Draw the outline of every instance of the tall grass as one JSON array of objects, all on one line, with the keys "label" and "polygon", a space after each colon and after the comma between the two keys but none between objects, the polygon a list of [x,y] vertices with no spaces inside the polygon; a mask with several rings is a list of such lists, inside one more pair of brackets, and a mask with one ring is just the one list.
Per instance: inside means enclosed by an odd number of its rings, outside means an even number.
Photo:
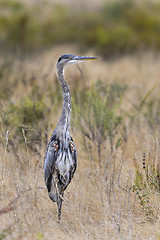
[{"label": "tall grass", "polygon": [[[56,206],[48,197],[43,177],[43,157],[45,152],[48,135],[54,129],[61,111],[62,99],[56,78],[46,75],[39,78],[40,70],[32,70],[33,63],[41,69],[39,59],[43,59],[44,65],[44,55],[38,55],[37,59],[27,58],[25,63],[20,59],[20,67],[18,66],[16,56],[9,64],[9,71],[7,71],[7,61],[1,57],[1,67],[0,90],[7,86],[9,90],[8,96],[0,95],[0,161],[0,220],[1,224],[0,235],[1,239],[75,239],[159,239],[159,131],[158,110],[159,95],[154,93],[158,90],[153,87],[152,77],[149,84],[143,74],[150,62],[159,77],[159,65],[154,63],[154,59],[145,54],[142,60],[142,71],[138,71],[134,76],[134,81],[130,82],[133,65],[137,66],[138,59],[127,66],[129,59],[125,62],[125,68],[129,72],[117,71],[116,77],[106,77],[99,82],[99,65],[94,66],[98,69],[98,74],[94,76],[95,83],[90,83],[91,87],[87,87],[81,79],[75,79],[76,83],[70,86],[73,98],[72,127],[72,134],[78,150],[78,168],[72,182],[66,191],[61,224],[57,223],[57,211]],[[108,64],[110,69],[115,68],[117,60],[103,63],[106,71]],[[154,120],[152,124],[155,131],[151,131],[149,119],[151,114]],[[123,73],[124,82],[118,81],[119,76]],[[123,69],[123,63],[119,60],[119,69]],[[98,145],[99,141],[101,145],[100,150],[100,165]],[[146,85],[139,87],[139,83],[144,81]],[[89,74],[89,65],[88,70],[84,71],[84,75]],[[130,95],[130,102],[126,99]],[[48,52],[46,58],[50,59]],[[47,66],[42,65],[48,69],[49,61]],[[149,105],[152,101],[152,109]],[[109,139],[112,138],[112,145]]]}]

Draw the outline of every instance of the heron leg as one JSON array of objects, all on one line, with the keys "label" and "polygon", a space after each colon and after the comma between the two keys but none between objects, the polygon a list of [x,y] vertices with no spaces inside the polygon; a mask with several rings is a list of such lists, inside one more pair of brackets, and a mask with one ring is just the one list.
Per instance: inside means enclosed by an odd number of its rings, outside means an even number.
[{"label": "heron leg", "polygon": [[63,193],[60,194],[59,192],[57,202],[58,216],[58,222],[60,222],[61,215],[61,211],[63,198]]}]

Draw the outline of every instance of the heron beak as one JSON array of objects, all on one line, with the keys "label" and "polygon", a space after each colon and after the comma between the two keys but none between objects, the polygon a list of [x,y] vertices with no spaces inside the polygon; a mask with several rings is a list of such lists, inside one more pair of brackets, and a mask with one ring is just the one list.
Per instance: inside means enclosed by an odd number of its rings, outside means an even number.
[{"label": "heron beak", "polygon": [[82,56],[78,56],[76,60],[76,57],[75,60],[80,61],[86,61],[91,60],[95,60],[100,59],[98,57],[94,57]]},{"label": "heron beak", "polygon": [[76,56],[74,57],[66,64],[67,66],[72,64],[76,64],[82,62],[90,60],[95,60],[99,58],[97,57],[89,57],[85,56],[87,57],[83,56]]}]

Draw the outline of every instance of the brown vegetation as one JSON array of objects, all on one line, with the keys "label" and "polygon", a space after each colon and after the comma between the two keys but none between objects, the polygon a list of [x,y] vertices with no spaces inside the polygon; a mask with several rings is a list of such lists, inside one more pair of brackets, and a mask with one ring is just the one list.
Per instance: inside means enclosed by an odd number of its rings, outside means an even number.
[{"label": "brown vegetation", "polygon": [[[102,142],[101,159],[101,165],[99,165],[97,150],[97,144],[91,139],[87,139],[84,145],[84,135],[73,121],[72,134],[78,150],[78,168],[73,180],[66,191],[61,223],[57,224],[57,211],[56,206],[48,197],[43,178],[43,158],[46,146],[46,142],[56,124],[60,114],[62,103],[60,87],[56,83],[54,66],[59,55],[65,52],[78,53],[77,49],[69,46],[62,46],[22,59],[18,57],[1,56],[1,93],[5,92],[8,96],[1,94],[0,137],[1,144],[0,149],[0,220],[1,226],[0,239],[34,239],[39,240],[44,239],[48,240],[59,239],[160,239],[160,234],[159,230],[160,222],[159,196],[160,192],[159,162],[160,154],[159,126],[157,109],[159,96],[159,81],[160,73],[159,62],[160,58],[159,54],[145,53],[133,56],[125,56],[115,60],[101,61],[95,63],[88,63],[88,65],[80,65],[81,71],[75,66],[66,70],[66,77],[71,87],[73,97],[82,101],[78,94],[82,91],[88,91],[100,79],[102,83],[102,87],[111,86],[116,83],[128,86],[117,100],[121,106],[114,111],[122,117],[124,123],[117,127],[113,143],[113,147],[111,151],[107,138]],[[33,109],[33,122],[28,118],[20,118],[20,123],[17,116],[29,116]],[[116,142],[120,136],[122,140],[120,145],[116,148]],[[26,104],[22,101],[26,96],[31,100]],[[92,52],[85,55],[94,55]],[[38,107],[30,101],[37,103]],[[7,63],[6,58],[11,60]],[[78,86],[78,93],[75,90]],[[39,115],[42,109],[43,114]],[[8,64],[5,68],[4,63]],[[5,80],[7,78],[7,86]]]}]

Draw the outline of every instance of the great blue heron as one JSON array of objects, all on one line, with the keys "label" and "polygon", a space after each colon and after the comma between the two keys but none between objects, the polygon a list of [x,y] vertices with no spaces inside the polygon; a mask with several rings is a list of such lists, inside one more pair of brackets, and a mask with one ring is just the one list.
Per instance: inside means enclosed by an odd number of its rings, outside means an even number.
[{"label": "great blue heron", "polygon": [[44,169],[44,176],[46,185],[48,190],[48,194],[50,198],[53,202],[57,202],[58,214],[58,218],[60,222],[60,220],[62,203],[64,191],[67,187],[71,181],[75,172],[77,165],[77,154],[76,147],[72,138],[70,134],[70,127],[71,105],[71,96],[69,87],[67,83],[64,78],[64,67],[68,66],[68,65],[77,63],[82,62],[88,60],[94,60],[98,58],[94,57],[77,56],[70,54],[63,54],[58,60],[57,65],[57,69],[58,75],[61,85],[63,91],[63,95],[64,99],[63,108],[60,118],[56,127],[52,135],[48,144],[47,149],[45,156]]}]

